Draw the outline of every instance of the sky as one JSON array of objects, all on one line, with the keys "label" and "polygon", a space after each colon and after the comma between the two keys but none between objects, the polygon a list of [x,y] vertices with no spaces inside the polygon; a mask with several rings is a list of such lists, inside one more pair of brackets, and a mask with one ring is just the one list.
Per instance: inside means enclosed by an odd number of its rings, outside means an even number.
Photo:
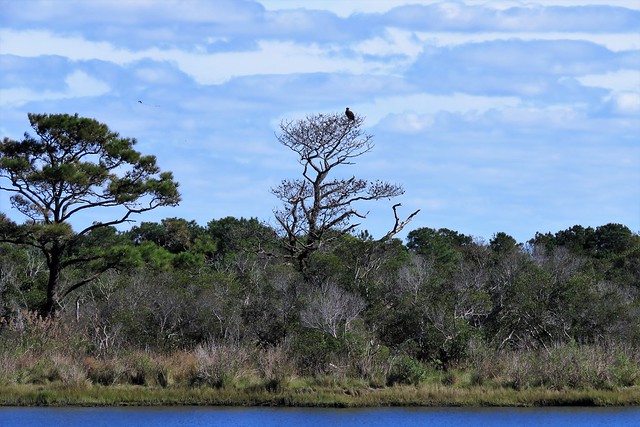
[{"label": "sky", "polygon": [[[358,205],[368,215],[358,228],[380,238],[394,226],[392,204],[401,203],[400,216],[421,209],[399,237],[420,227],[446,228],[486,241],[501,231],[524,243],[537,233],[556,232],[577,225],[594,227],[618,222],[640,233],[640,0],[499,0],[493,1],[317,0],[0,0],[0,136],[19,140],[30,128],[26,113],[68,113],[97,119],[124,137],[136,137],[138,152],[155,155],[160,169],[173,172],[183,198],[179,206],[158,209],[136,217],[137,223],[176,217],[203,224],[223,217],[256,218],[275,227],[273,210],[282,204],[270,191],[284,179],[300,178],[302,170],[294,153],[279,143],[276,136],[282,120],[304,119],[307,115],[341,112],[347,107],[365,119],[364,130],[373,137],[375,148],[333,175],[386,181],[403,186],[405,193],[397,198]],[[73,219],[74,229],[113,218],[111,213],[97,212]],[[8,192],[1,192],[0,210],[19,223],[25,219],[10,206]]]}]

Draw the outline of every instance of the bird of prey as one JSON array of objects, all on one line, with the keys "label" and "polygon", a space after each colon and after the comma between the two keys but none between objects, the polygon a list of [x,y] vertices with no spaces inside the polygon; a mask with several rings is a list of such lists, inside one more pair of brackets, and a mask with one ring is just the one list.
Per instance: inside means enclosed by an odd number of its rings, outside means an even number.
[{"label": "bird of prey", "polygon": [[350,121],[354,121],[355,120],[355,116],[353,112],[347,107],[345,111],[345,114]]}]

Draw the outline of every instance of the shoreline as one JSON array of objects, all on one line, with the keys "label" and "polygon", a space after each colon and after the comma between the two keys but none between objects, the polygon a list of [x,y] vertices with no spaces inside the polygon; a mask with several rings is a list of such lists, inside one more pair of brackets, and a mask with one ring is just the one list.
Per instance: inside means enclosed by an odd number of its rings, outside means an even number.
[{"label": "shoreline", "polygon": [[588,389],[554,390],[535,388],[517,390],[506,388],[476,387],[463,388],[440,386],[397,386],[375,389],[350,389],[338,388],[310,390],[285,389],[281,391],[271,392],[260,390],[233,389],[202,387],[187,388],[136,386],[131,385],[74,387],[51,384],[43,385],[14,385],[0,386],[0,406],[28,407],[103,406],[181,406],[294,407],[358,408],[373,407],[543,407],[566,406],[599,407],[621,407],[640,406],[640,387],[632,387],[615,390]]}]

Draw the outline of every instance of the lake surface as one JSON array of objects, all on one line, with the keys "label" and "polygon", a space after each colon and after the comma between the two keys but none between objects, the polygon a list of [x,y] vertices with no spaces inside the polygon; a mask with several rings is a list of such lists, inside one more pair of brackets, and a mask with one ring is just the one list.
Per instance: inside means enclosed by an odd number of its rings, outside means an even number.
[{"label": "lake surface", "polygon": [[0,407],[0,427],[69,426],[111,427],[116,426],[161,426],[165,427],[182,426],[242,427],[255,426],[337,427],[346,426],[390,426],[394,427],[415,426],[437,427],[442,426],[566,426],[640,426],[640,408],[427,408],[383,408],[345,409],[293,408],[245,408],[187,407],[75,408],[28,408]]}]

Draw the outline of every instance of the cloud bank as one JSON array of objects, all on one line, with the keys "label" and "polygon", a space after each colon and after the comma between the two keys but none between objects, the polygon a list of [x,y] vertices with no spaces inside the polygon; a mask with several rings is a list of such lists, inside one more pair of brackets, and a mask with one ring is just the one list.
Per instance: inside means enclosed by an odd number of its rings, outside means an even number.
[{"label": "cloud bank", "polygon": [[[410,226],[444,227],[486,238],[501,230],[524,242],[536,232],[557,231],[576,224],[596,226],[615,221],[640,231],[640,40],[636,23],[640,22],[640,4],[622,1],[399,1],[310,1],[306,2],[270,1],[65,1],[32,0],[25,2],[0,0],[0,111],[2,135],[18,139],[27,128],[27,112],[74,113],[99,119],[124,136],[137,137],[139,150],[157,155],[160,166],[174,172],[184,194],[180,208],[162,210],[142,220],[176,216],[204,222],[224,216],[257,217],[268,222],[277,203],[268,190],[282,179],[300,174],[294,155],[278,145],[274,135],[280,120],[320,112],[342,111],[346,105],[366,118],[367,131],[374,135],[375,149],[356,163],[353,174],[399,182],[407,190],[401,201],[407,210],[423,209]],[[391,224],[390,203],[374,207],[362,227],[382,236]],[[0,195],[0,211],[11,212],[6,195]]]}]

